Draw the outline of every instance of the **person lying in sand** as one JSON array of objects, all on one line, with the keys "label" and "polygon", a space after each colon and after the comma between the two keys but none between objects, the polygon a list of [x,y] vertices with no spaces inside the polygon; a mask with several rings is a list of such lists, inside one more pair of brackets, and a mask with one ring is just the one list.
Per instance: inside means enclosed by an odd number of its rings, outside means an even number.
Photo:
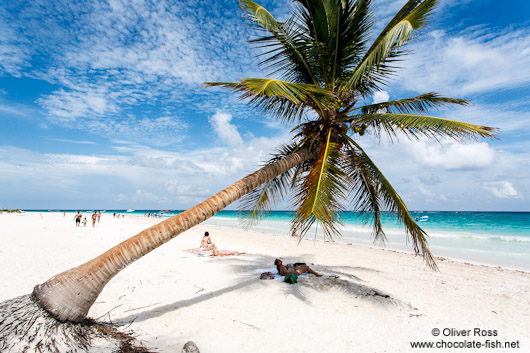
[{"label": "person lying in sand", "polygon": [[323,276],[314,271],[308,266],[306,264],[300,263],[296,263],[292,265],[286,264],[288,265],[283,265],[283,264],[282,260],[278,259],[276,259],[274,263],[277,268],[278,272],[281,276],[284,276],[288,274],[294,274],[299,275],[306,272],[314,275],[318,277],[319,277]]},{"label": "person lying in sand", "polygon": [[200,248],[201,251],[210,250],[212,250],[212,256],[216,256],[218,252],[216,247],[214,243],[212,241],[209,235],[209,232],[205,232],[205,233],[201,241]]}]

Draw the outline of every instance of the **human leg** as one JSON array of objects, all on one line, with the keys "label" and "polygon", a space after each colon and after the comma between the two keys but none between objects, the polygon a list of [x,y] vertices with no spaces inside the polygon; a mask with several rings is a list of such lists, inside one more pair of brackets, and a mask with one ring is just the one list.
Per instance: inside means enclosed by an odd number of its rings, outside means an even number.
[{"label": "human leg", "polygon": [[295,272],[298,274],[301,274],[306,272],[314,275],[318,277],[319,277],[323,276],[312,270],[309,266],[305,265],[300,265],[295,268]]}]

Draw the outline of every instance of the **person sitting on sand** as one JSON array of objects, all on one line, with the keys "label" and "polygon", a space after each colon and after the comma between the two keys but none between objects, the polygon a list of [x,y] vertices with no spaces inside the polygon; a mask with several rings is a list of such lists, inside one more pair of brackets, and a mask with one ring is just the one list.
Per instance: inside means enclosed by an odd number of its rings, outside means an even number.
[{"label": "person sitting on sand", "polygon": [[314,275],[317,277],[321,277],[322,275],[317,273],[310,268],[310,267],[305,264],[301,263],[296,263],[292,265],[288,264],[284,266],[282,260],[278,259],[276,259],[274,263],[277,268],[278,272],[281,276],[284,276],[288,274],[292,274],[301,275],[301,274],[306,272]]},{"label": "person sitting on sand", "polygon": [[215,256],[217,255],[217,249],[215,245],[212,241],[209,235],[209,232],[205,232],[205,233],[201,241],[200,248],[201,251],[208,250],[212,250],[212,255]]}]

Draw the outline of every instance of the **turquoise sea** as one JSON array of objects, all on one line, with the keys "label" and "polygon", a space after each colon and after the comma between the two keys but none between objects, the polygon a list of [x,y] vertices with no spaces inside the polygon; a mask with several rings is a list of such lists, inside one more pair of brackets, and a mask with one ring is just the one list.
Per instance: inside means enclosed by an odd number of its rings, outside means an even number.
[{"label": "turquoise sea", "polygon": [[[428,233],[430,249],[435,256],[449,257],[470,262],[530,271],[530,212],[429,212],[411,212],[412,216],[418,219],[418,224]],[[340,218],[343,224],[341,237],[335,237],[332,241],[347,243],[359,244],[377,247],[373,242],[370,226],[364,225],[356,212],[343,212]],[[287,211],[274,211],[257,225],[249,229],[256,231],[290,236],[290,221],[294,213]],[[383,217],[383,226],[388,239],[384,246],[386,248],[411,252],[412,248],[406,240],[404,228],[400,226],[394,216],[388,213]],[[222,211],[204,223],[209,224],[230,227],[245,228],[246,224],[238,217],[237,211]],[[133,212],[127,212],[123,210],[106,210],[106,214],[116,212],[134,215],[143,215],[148,212],[155,213],[161,210],[137,210]],[[306,235],[306,239],[315,239],[320,241],[329,240],[323,238],[323,233],[316,227]],[[174,215],[181,211],[169,211],[162,213],[165,218]]]}]

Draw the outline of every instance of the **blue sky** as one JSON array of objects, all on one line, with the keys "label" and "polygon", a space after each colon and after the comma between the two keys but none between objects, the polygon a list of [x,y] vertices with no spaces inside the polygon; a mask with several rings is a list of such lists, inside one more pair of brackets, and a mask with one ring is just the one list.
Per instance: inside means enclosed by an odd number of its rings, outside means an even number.
[{"label": "blue sky", "polygon": [[[256,65],[255,52],[246,42],[250,35],[236,1],[28,1],[14,0],[0,3],[0,208],[181,209],[188,208],[254,170],[280,143],[288,141],[290,128],[252,110],[227,92],[201,86],[205,81],[235,81],[244,77],[261,77],[265,75]],[[413,50],[403,63],[398,76],[372,99],[377,101],[404,98],[432,91],[448,96],[473,100],[472,106],[431,113],[436,116],[501,128],[500,140],[483,140],[462,144],[451,141],[377,141],[369,135],[361,142],[412,210],[530,211],[530,3],[522,0],[513,0],[508,3],[490,0],[441,0],[429,26],[409,48]],[[374,0],[377,28],[381,29],[405,1]],[[278,19],[285,19],[289,12],[291,1],[261,1]],[[277,208],[288,208],[288,200]]]}]

